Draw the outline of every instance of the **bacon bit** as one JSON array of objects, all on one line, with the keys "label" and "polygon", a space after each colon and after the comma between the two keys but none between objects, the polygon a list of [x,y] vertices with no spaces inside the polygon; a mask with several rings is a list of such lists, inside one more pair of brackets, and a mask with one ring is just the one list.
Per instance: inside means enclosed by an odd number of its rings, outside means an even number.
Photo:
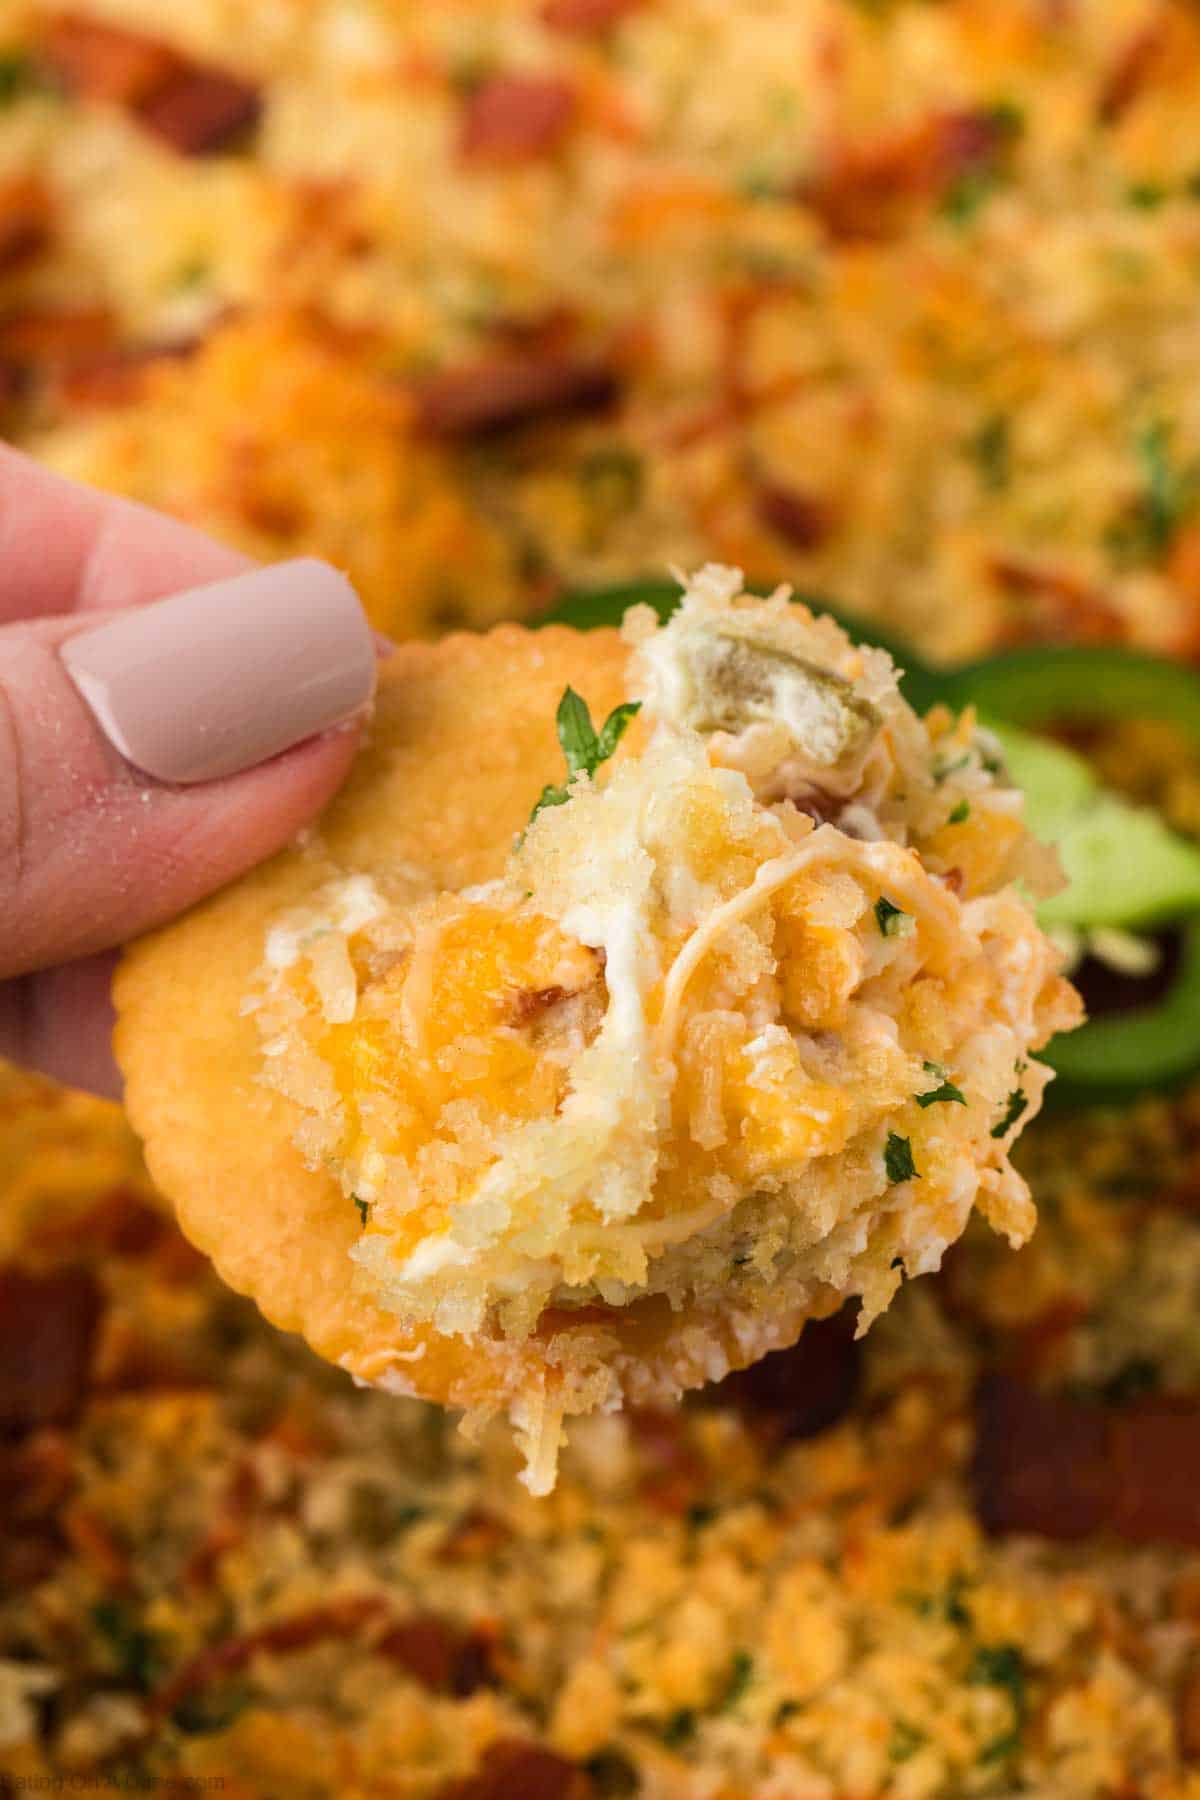
[{"label": "bacon bit", "polygon": [[756,488],[755,507],[760,520],[770,529],[800,550],[814,550],[827,540],[834,526],[833,509],[824,498],[801,489],[762,481]]},{"label": "bacon bit", "polygon": [[92,1386],[97,1393],[183,1393],[204,1391],[215,1386],[212,1375],[189,1363],[176,1345],[151,1335],[131,1320],[110,1318],[102,1337],[92,1373]]},{"label": "bacon bit", "polygon": [[87,1391],[93,1345],[103,1306],[102,1293],[93,1275],[79,1268],[34,1275],[14,1266],[0,1268],[0,1427],[26,1430],[39,1425],[67,1422],[78,1413]]},{"label": "bacon bit", "polygon": [[116,27],[65,14],[47,24],[41,50],[49,67],[71,94],[89,100],[118,105],[133,115],[143,126],[182,154],[203,155],[218,151],[255,124],[262,108],[257,89],[224,71],[195,63],[160,41]]},{"label": "bacon bit", "polygon": [[53,200],[45,184],[35,177],[21,177],[0,185],[0,273],[7,274],[27,263],[45,247],[49,239],[53,220]]},{"label": "bacon bit", "polygon": [[601,35],[610,30],[626,16],[639,9],[644,0],[545,0],[540,13],[543,23],[550,28],[570,35],[585,36]]},{"label": "bacon bit", "polygon": [[154,1695],[150,1704],[153,1715],[160,1718],[173,1712],[184,1699],[220,1679],[241,1672],[258,1653],[284,1655],[302,1651],[327,1641],[342,1641],[353,1638],[386,1616],[386,1603],[380,1595],[358,1595],[337,1600],[208,1647],[182,1666]]},{"label": "bacon bit", "polygon": [[436,1560],[441,1563],[453,1564],[486,1558],[503,1547],[510,1540],[512,1533],[505,1522],[482,1508],[472,1508],[450,1526],[436,1554]]},{"label": "bacon bit", "polygon": [[138,1258],[148,1254],[164,1233],[173,1229],[169,1219],[130,1188],[118,1185],[83,1212],[45,1220],[35,1227],[30,1239],[32,1248],[51,1254],[61,1254],[73,1250],[81,1241],[100,1253]]},{"label": "bacon bit", "polygon": [[1014,1335],[1015,1342],[1014,1371],[1024,1379],[1031,1380],[1049,1374],[1067,1347],[1072,1333],[1088,1316],[1091,1309],[1087,1301],[1073,1296],[1065,1296],[1049,1306],[1029,1323],[1017,1329]]},{"label": "bacon bit", "polygon": [[138,116],[144,127],[182,155],[199,157],[221,152],[254,129],[263,109],[260,95],[254,87],[225,72],[186,66],[163,88],[139,107]]},{"label": "bacon bit", "polygon": [[0,1591],[24,1590],[49,1576],[65,1549],[61,1528],[61,1510],[74,1484],[74,1466],[70,1440],[61,1432],[49,1427],[32,1434],[17,1445],[0,1446]]},{"label": "bacon bit", "polygon": [[220,1559],[245,1540],[249,1520],[262,1498],[262,1486],[253,1463],[247,1458],[240,1461],[218,1506],[216,1518],[184,1565],[183,1580],[187,1586],[203,1590],[212,1587]]},{"label": "bacon bit", "polygon": [[924,141],[919,136],[839,153],[818,177],[801,185],[796,197],[819,217],[831,237],[838,242],[881,241],[902,231],[912,199],[926,186]]},{"label": "bacon bit", "polygon": [[19,1443],[0,1450],[0,1538],[11,1529],[57,1511],[69,1493],[74,1482],[74,1464],[70,1439],[63,1431],[47,1426],[31,1434]]},{"label": "bacon bit", "polygon": [[130,1188],[116,1187],[83,1212],[48,1219],[37,1225],[29,1236],[31,1250],[60,1259],[74,1254],[81,1241],[106,1255],[148,1261],[154,1278],[174,1287],[209,1269],[207,1259],[187,1242],[173,1220]]},{"label": "bacon bit", "polygon": [[1153,75],[1166,45],[1167,33],[1165,16],[1161,15],[1147,21],[1132,34],[1120,50],[1104,77],[1096,103],[1097,118],[1106,125],[1115,125],[1139,98]]},{"label": "bacon bit", "polygon": [[840,241],[880,241],[903,229],[912,206],[939,199],[957,179],[992,168],[1011,144],[1015,132],[1012,121],[995,109],[962,109],[937,114],[871,145],[847,146],[836,153],[823,173],[801,187],[796,197],[817,213],[832,237]]},{"label": "bacon bit", "polygon": [[855,1307],[846,1307],[831,1317],[807,1323],[798,1342],[788,1349],[773,1352],[749,1367],[727,1377],[710,1390],[705,1398],[715,1404],[731,1404],[783,1440],[809,1439],[839,1422],[851,1408],[861,1383],[862,1349],[854,1335],[857,1315]]},{"label": "bacon bit", "polygon": [[465,1632],[434,1614],[419,1614],[391,1626],[375,1646],[376,1652],[395,1664],[432,1693],[446,1693],[462,1699],[494,1683],[491,1639],[481,1631]]},{"label": "bacon bit", "polygon": [[56,371],[111,349],[115,334],[115,325],[111,315],[103,308],[70,309],[31,308],[19,311],[0,322],[0,360],[22,369]]},{"label": "bacon bit", "polygon": [[672,1516],[684,1515],[708,1479],[705,1463],[690,1440],[685,1417],[682,1413],[639,1407],[626,1413],[639,1449],[639,1461],[644,1472],[639,1484],[640,1497],[654,1510]]},{"label": "bacon bit", "polygon": [[1072,1540],[1106,1531],[1133,1543],[1170,1543],[1200,1548],[1200,1404],[1188,1399],[1145,1399],[1120,1410],[1043,1391],[1013,1376],[993,1374],[981,1381],[976,1398],[977,1443],[974,1470],[977,1511],[986,1529],[993,1533],[1030,1532],[1053,1539]]},{"label": "bacon bit", "polygon": [[1200,1760],[1200,1668],[1193,1668],[1184,1679],[1178,1696],[1176,1712],[1179,1753],[1187,1761]]},{"label": "bacon bit", "polygon": [[95,1511],[74,1500],[62,1510],[61,1523],[66,1542],[87,1567],[91,1569],[108,1588],[123,1589],[129,1586],[131,1579],[131,1566],[129,1557],[109,1526]]},{"label": "bacon bit", "polygon": [[596,355],[564,351],[533,356],[516,353],[441,372],[416,384],[413,390],[419,427],[432,436],[452,439],[484,435],[518,427],[554,415],[595,410],[609,405],[617,394],[617,378],[611,366]]},{"label": "bacon bit", "polygon": [[[211,1646],[186,1663],[156,1693],[150,1705],[155,1718],[170,1715],[186,1698],[216,1682],[243,1671],[257,1654],[284,1655],[301,1652],[328,1641],[343,1641],[363,1635],[387,1619],[386,1603],[381,1595],[349,1596]],[[432,1692],[442,1692],[465,1698],[492,1680],[490,1639],[482,1632],[465,1633],[430,1614],[392,1623],[371,1645],[373,1651],[398,1665]]]},{"label": "bacon bit", "polygon": [[263,1434],[263,1441],[301,1461],[333,1455],[341,1446],[339,1434],[330,1416],[320,1411],[312,1401],[311,1391],[300,1390],[288,1403]]},{"label": "bacon bit", "polygon": [[496,1740],[485,1749],[477,1771],[470,1776],[447,1784],[437,1791],[435,1800],[512,1800],[519,1794],[522,1800],[591,1800],[594,1790],[591,1780],[577,1765],[540,1745],[522,1740]]},{"label": "bacon bit", "polygon": [[41,41],[42,54],[53,73],[72,96],[134,108],[170,79],[177,66],[177,56],[167,45],[135,33],[71,15],[62,15],[47,23]]},{"label": "bacon bit", "polygon": [[1036,564],[1014,556],[1002,554],[992,557],[989,567],[991,576],[1003,591],[1028,604],[1027,614],[1006,622],[1003,636],[1006,643],[1060,641],[1109,643],[1123,640],[1127,634],[1124,621],[1107,596],[1078,577],[1064,571]]},{"label": "bacon bit", "polygon": [[560,78],[497,73],[476,86],[466,98],[459,135],[459,153],[467,163],[518,163],[549,155],[561,147],[575,119],[577,98],[571,86]]}]

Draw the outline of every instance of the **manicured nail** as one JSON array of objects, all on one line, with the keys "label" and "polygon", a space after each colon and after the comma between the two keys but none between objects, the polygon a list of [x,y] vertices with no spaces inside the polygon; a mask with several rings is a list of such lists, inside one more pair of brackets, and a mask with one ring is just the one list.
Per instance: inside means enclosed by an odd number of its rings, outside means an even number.
[{"label": "manicured nail", "polygon": [[130,764],[160,781],[185,784],[214,780],[251,767],[357,714],[372,697],[376,667],[374,639],[352,585],[328,564],[309,557],[259,569],[136,608],[64,643],[59,655],[106,737]]}]

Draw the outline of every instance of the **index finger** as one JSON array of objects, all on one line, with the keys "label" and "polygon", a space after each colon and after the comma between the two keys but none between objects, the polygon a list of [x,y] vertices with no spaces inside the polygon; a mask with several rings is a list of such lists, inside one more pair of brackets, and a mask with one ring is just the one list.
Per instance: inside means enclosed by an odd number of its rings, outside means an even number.
[{"label": "index finger", "polygon": [[178,589],[224,578],[248,566],[248,558],[187,526],[129,501],[97,493],[53,472],[11,448],[0,446],[0,625],[25,619],[100,609],[115,609],[160,598]]}]

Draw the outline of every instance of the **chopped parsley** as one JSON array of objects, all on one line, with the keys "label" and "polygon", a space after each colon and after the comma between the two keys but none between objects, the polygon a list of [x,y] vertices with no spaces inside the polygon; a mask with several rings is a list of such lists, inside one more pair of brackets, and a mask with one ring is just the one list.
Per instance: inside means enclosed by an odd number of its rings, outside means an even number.
[{"label": "chopped parsley", "polygon": [[172,283],[173,288],[178,292],[187,292],[203,286],[213,273],[209,260],[199,254],[184,261],[175,272]]},{"label": "chopped parsley", "polygon": [[890,1183],[894,1185],[913,1179],[920,1179],[914,1164],[910,1139],[889,1131],[884,1152],[885,1170]]},{"label": "chopped parsley", "polygon": [[926,1108],[936,1103],[953,1103],[966,1104],[965,1097],[960,1088],[947,1078],[944,1068],[939,1064],[926,1060],[924,1064],[925,1071],[930,1075],[938,1078],[940,1085],[933,1089],[914,1096],[919,1107]]},{"label": "chopped parsley", "polygon": [[1105,1400],[1111,1405],[1122,1406],[1158,1389],[1160,1379],[1158,1367],[1151,1359],[1144,1357],[1134,1357],[1122,1365],[1103,1385],[1101,1391]]},{"label": "chopped parsley", "polygon": [[369,1203],[356,1194],[353,1197],[353,1202],[359,1213],[361,1223],[365,1226],[369,1216]]},{"label": "chopped parsley", "polygon": [[940,757],[934,762],[933,775],[935,781],[940,784],[953,774],[958,772],[970,763],[970,752],[965,752],[949,763]]},{"label": "chopped parsley", "polygon": [[1010,1701],[1014,1716],[1014,1727],[985,1746],[979,1760],[989,1763],[1005,1760],[1019,1748],[1020,1736],[1027,1710],[1026,1677],[1023,1655],[1019,1648],[1010,1644],[978,1647],[967,1671],[966,1680],[972,1685],[994,1686],[1005,1691]]},{"label": "chopped parsley", "polygon": [[564,804],[570,798],[570,781],[580,773],[593,777],[599,766],[613,755],[630,721],[640,710],[641,702],[627,702],[612,710],[598,734],[594,728],[587,704],[569,685],[564,691],[556,713],[556,731],[567,764],[568,780],[562,784],[548,784],[543,790],[531,814],[531,823],[544,808]]},{"label": "chopped parsley", "polygon": [[983,487],[992,492],[999,492],[1008,487],[1011,476],[1011,428],[1009,418],[1001,412],[989,416],[970,440],[968,447]]},{"label": "chopped parsley", "polygon": [[947,823],[955,825],[965,822],[970,816],[971,809],[969,801],[961,799],[948,816]]},{"label": "chopped parsley", "polygon": [[956,1571],[942,1590],[937,1593],[904,1593],[899,1597],[922,1618],[940,1620],[957,1627],[968,1627],[971,1623],[971,1615],[963,1599],[969,1584],[963,1571]]},{"label": "chopped parsley", "polygon": [[0,52],[0,108],[12,105],[19,97],[37,85],[38,70],[32,58],[19,49]]},{"label": "chopped parsley", "polygon": [[661,1733],[662,1741],[670,1748],[682,1748],[694,1737],[697,1723],[695,1710],[689,1708],[684,1708],[675,1712],[663,1727]]},{"label": "chopped parsley", "polygon": [[1129,204],[1137,209],[1147,211],[1157,210],[1168,198],[1168,191],[1165,185],[1157,181],[1146,180],[1133,183],[1127,190],[1126,197]]},{"label": "chopped parsley", "polygon": [[1147,533],[1155,550],[1165,550],[1196,496],[1196,472],[1194,468],[1180,469],[1173,462],[1170,454],[1172,429],[1164,420],[1157,420],[1142,432],[1137,443],[1138,458],[1143,470],[1144,488],[1142,507]]},{"label": "chopped parsley", "polygon": [[925,1734],[903,1721],[897,1721],[892,1732],[888,1748],[888,1759],[894,1763],[903,1763],[910,1759],[923,1745],[927,1740]]},{"label": "chopped parsley", "polygon": [[1008,153],[1024,130],[1025,118],[1022,108],[1010,101],[1002,100],[984,109],[977,120],[984,133],[971,164],[946,190],[938,211],[955,225],[965,225],[972,220],[979,209],[1008,178]]},{"label": "chopped parsley", "polygon": [[941,215],[956,226],[963,226],[971,222],[984,203],[1001,183],[1001,175],[994,167],[981,167],[970,171],[952,183],[946,192],[939,207]]},{"label": "chopped parsley", "polygon": [[1022,1717],[1026,1700],[1026,1684],[1023,1653],[1013,1644],[980,1645],[976,1650],[966,1675],[969,1685],[988,1685],[1001,1687],[1007,1691],[1015,1711]]},{"label": "chopped parsley", "polygon": [[638,454],[625,446],[614,444],[595,447],[586,454],[579,465],[579,480],[586,499],[595,516],[593,523],[599,527],[613,523],[636,508],[641,499],[644,486],[644,465]]},{"label": "chopped parsley", "polygon": [[1023,1089],[1018,1088],[1010,1093],[1007,1100],[1005,1112],[998,1124],[992,1128],[990,1136],[994,1139],[1003,1138],[1025,1112],[1029,1103]]},{"label": "chopped parsley", "polygon": [[777,200],[787,194],[787,184],[773,171],[757,166],[749,166],[737,177],[735,184],[736,190],[743,198],[753,201]]},{"label": "chopped parsley", "polygon": [[253,1693],[246,1682],[231,1682],[214,1689],[204,1689],[185,1696],[170,1715],[172,1724],[180,1731],[190,1735],[209,1735],[224,1730],[252,1703]]},{"label": "chopped parsley", "polygon": [[753,1676],[753,1658],[747,1651],[740,1650],[733,1656],[728,1681],[722,1702],[723,1709],[731,1709],[742,1698],[750,1684]]},{"label": "chopped parsley", "polygon": [[621,1751],[610,1747],[597,1752],[586,1761],[584,1767],[595,1791],[604,1800],[622,1800],[637,1793],[641,1784],[635,1767]]},{"label": "chopped parsley", "polygon": [[885,937],[896,935],[900,929],[900,922],[908,917],[904,911],[896,906],[885,896],[881,896],[876,902],[873,909],[880,933]]},{"label": "chopped parsley", "polygon": [[139,1623],[130,1609],[118,1601],[105,1598],[94,1605],[91,1612],[91,1620],[105,1647],[107,1656],[116,1667],[120,1675],[140,1691],[146,1691],[155,1686],[164,1672],[165,1660],[159,1640]]},{"label": "chopped parsley", "polygon": [[1141,491],[1107,532],[1108,548],[1124,562],[1157,561],[1166,553],[1181,526],[1195,509],[1200,496],[1200,463],[1194,460],[1181,465],[1172,454],[1173,426],[1161,417],[1147,425],[1134,440],[1135,455],[1141,474]]}]

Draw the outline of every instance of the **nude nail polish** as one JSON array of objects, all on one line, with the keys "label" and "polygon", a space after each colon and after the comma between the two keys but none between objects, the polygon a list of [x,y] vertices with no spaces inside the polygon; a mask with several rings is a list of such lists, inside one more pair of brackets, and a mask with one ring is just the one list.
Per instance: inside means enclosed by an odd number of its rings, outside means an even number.
[{"label": "nude nail polish", "polygon": [[376,666],[375,643],[356,593],[344,576],[320,560],[306,558],[265,567],[138,607],[68,640],[59,651],[65,668],[109,741],[131,765],[160,781],[181,785],[210,781],[245,770],[361,712],[373,695]]}]

